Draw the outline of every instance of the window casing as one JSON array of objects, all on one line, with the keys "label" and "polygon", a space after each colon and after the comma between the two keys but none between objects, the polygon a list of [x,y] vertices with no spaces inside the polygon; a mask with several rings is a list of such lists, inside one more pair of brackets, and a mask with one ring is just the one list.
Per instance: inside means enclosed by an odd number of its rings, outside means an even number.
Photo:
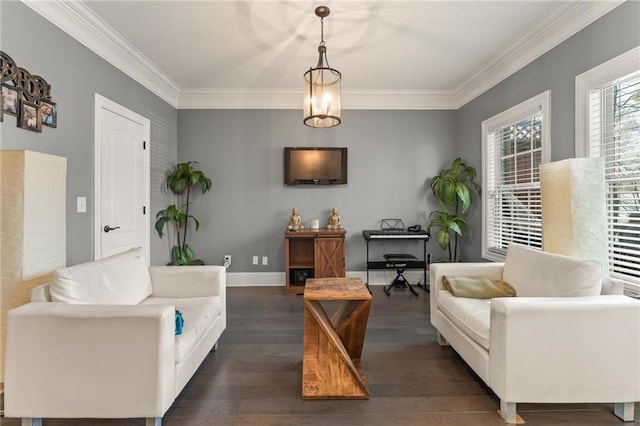
[{"label": "window casing", "polygon": [[581,156],[605,158],[606,211],[608,242],[608,267],[610,277],[623,280],[627,293],[640,296],[640,46],[581,75],[576,78],[576,153]]},{"label": "window casing", "polygon": [[489,260],[500,261],[504,260],[509,243],[516,243],[540,249],[542,245],[541,204],[539,172],[539,164],[549,161],[549,142],[550,90],[539,95],[482,122],[483,174],[483,202],[482,257]]}]

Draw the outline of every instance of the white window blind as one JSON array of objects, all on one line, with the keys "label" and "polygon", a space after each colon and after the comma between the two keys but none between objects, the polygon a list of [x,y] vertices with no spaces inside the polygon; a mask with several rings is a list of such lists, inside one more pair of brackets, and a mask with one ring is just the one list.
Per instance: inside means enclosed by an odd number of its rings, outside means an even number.
[{"label": "white window blind", "polygon": [[605,167],[609,264],[610,276],[624,280],[627,284],[627,289],[640,295],[640,70],[631,73],[589,90],[588,97],[588,115],[589,157],[604,157]]},{"label": "white window blind", "polygon": [[483,257],[492,260],[503,260],[509,243],[515,243],[541,249],[542,245],[541,204],[539,173],[539,165],[547,160],[548,126],[547,122],[549,103],[549,91],[540,95],[501,114],[483,122],[483,148],[484,152],[483,183]]}]

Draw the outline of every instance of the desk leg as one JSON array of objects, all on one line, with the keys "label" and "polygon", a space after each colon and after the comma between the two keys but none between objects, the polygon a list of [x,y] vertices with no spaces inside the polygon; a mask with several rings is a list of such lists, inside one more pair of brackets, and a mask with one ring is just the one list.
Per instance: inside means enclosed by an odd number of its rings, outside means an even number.
[{"label": "desk leg", "polygon": [[371,291],[369,287],[369,246],[370,240],[367,239],[366,242],[366,271],[367,277],[365,285],[369,291],[369,292],[371,295]]},{"label": "desk leg", "polygon": [[423,259],[424,263],[423,278],[423,284],[418,283],[417,286],[428,292],[429,292],[429,287],[427,282],[428,276],[428,266],[430,262],[430,253],[428,257],[427,254],[427,240],[423,240]]}]

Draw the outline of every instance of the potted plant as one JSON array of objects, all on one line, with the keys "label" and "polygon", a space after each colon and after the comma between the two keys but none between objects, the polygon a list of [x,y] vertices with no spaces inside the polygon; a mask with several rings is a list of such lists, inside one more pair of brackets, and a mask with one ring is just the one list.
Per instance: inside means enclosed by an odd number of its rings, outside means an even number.
[{"label": "potted plant", "polygon": [[448,262],[458,262],[458,242],[468,224],[465,218],[472,204],[472,193],[479,193],[480,187],[474,180],[476,176],[476,168],[466,165],[459,156],[453,162],[451,167],[443,169],[438,175],[432,178],[430,185],[432,192],[438,201],[442,209],[431,212],[429,216],[431,218],[426,230],[431,233],[432,227],[440,228],[438,232],[438,245],[448,253]]},{"label": "potted plant", "polygon": [[172,227],[176,243],[171,250],[171,265],[200,265],[205,264],[201,259],[193,259],[193,252],[187,243],[187,238],[190,220],[198,231],[200,223],[193,215],[189,214],[190,200],[192,190],[199,186],[203,194],[210,190],[212,182],[202,171],[193,169],[192,164],[198,164],[194,160],[184,163],[179,163],[173,172],[166,177],[166,187],[174,193],[178,201],[185,201],[181,203],[173,204],[158,212],[156,216],[155,228],[161,239],[164,234],[165,227]]}]

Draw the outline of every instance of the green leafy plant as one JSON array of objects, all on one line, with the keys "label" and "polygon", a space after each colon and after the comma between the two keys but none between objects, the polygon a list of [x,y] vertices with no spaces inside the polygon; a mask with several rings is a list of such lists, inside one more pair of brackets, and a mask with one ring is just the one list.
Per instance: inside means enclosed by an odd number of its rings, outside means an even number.
[{"label": "green leafy plant", "polygon": [[187,243],[187,238],[189,226],[189,222],[193,222],[196,232],[201,224],[193,215],[189,214],[190,200],[192,191],[199,186],[203,194],[209,191],[213,182],[201,171],[193,169],[192,164],[198,164],[194,160],[189,162],[177,164],[175,170],[167,176],[165,184],[176,196],[176,198],[184,202],[178,205],[173,204],[157,213],[155,227],[161,239],[164,234],[165,227],[171,227],[175,237],[176,243],[171,250],[171,265],[200,265],[205,264],[201,259],[193,259],[194,253]]},{"label": "green leafy plant", "polygon": [[432,192],[438,201],[442,210],[437,210],[430,213],[430,221],[426,230],[431,233],[432,227],[440,228],[438,232],[438,245],[447,252],[448,256],[447,260],[451,262],[458,262],[458,243],[468,225],[465,216],[468,212],[473,202],[472,193],[479,193],[480,187],[474,180],[476,176],[476,168],[466,165],[459,156],[453,162],[451,167],[444,169],[436,176],[432,178],[430,185]]}]

